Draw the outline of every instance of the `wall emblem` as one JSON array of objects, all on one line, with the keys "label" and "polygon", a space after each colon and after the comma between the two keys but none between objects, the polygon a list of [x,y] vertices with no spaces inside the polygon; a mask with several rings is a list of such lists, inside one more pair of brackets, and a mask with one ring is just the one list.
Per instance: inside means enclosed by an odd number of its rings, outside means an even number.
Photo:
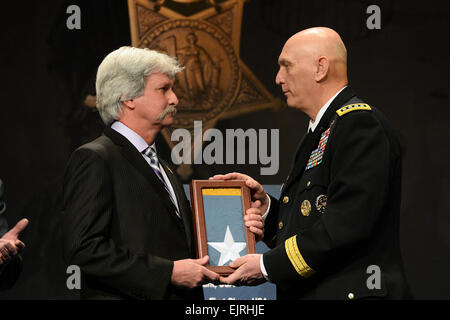
[{"label": "wall emblem", "polygon": [[[172,127],[163,129],[163,135],[171,148],[175,145],[171,140],[171,133],[177,128],[185,128],[194,134],[194,120],[202,122],[202,133],[215,126],[218,120],[242,115],[251,112],[267,108],[281,108],[281,100],[274,98],[264,87],[239,57],[241,30],[244,0],[217,1],[213,0],[174,0],[168,1],[128,0],[132,42],[132,46],[163,51],[176,58],[186,67],[178,76],[174,90],[179,100],[178,112]],[[192,172],[190,165],[182,165],[176,171],[186,180]],[[191,152],[192,158],[196,155]]]}]

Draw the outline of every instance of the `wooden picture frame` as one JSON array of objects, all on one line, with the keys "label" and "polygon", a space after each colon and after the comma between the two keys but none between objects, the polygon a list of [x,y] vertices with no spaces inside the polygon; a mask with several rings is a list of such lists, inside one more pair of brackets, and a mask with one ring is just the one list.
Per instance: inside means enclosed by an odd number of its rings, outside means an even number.
[{"label": "wooden picture frame", "polygon": [[[246,211],[251,205],[250,189],[246,185],[244,180],[192,180],[190,184],[190,196],[193,215],[193,222],[196,245],[196,251],[198,259],[208,254],[210,258],[210,263],[207,267],[213,271],[221,275],[229,275],[235,270],[226,265],[232,260],[224,260],[228,257],[232,257],[237,258],[236,252],[244,246],[243,237],[245,237],[245,248],[238,252],[239,256],[246,255],[239,253],[245,250],[247,254],[256,253],[256,244],[254,234],[244,225],[244,216]],[[210,241],[214,238],[218,240],[223,239],[223,242],[219,242]],[[219,257],[219,263],[217,263],[217,255],[220,249]],[[239,206],[239,197],[241,198],[240,202],[242,206]]]}]

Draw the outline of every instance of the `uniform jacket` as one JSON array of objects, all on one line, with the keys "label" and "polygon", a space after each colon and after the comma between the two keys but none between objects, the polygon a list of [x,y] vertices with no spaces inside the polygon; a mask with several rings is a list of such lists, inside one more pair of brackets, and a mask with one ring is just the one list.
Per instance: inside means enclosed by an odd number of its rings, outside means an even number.
[{"label": "uniform jacket", "polygon": [[102,136],[92,142],[80,147],[72,154],[65,173],[63,191],[64,202],[62,223],[64,256],[68,265],[78,265],[82,272],[81,294],[83,298],[98,299],[120,299],[124,298],[145,299],[191,299],[204,298],[201,287],[194,290],[184,290],[173,287],[170,283],[174,260],[193,258],[195,250],[193,246],[192,219],[190,207],[180,183],[164,161],[159,159],[170,180],[177,197],[182,219],[176,215],[175,207],[157,176],[142,156],[127,139],[111,128],[107,128]]},{"label": "uniform jacket", "polygon": [[384,298],[399,299],[409,297],[403,269],[399,243],[399,217],[401,190],[401,156],[399,144],[391,128],[382,114],[375,108],[366,104],[356,96],[351,88],[347,87],[334,99],[324,114],[314,132],[305,135],[296,152],[290,174],[282,188],[280,200],[272,198],[271,209],[265,223],[265,241],[274,248],[263,255],[264,263],[270,279],[277,284],[277,294],[280,299],[341,299]]}]

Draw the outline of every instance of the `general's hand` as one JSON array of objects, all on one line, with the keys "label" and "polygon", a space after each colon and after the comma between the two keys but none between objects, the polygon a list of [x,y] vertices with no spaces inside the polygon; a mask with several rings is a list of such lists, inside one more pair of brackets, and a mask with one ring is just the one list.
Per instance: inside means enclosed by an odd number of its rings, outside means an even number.
[{"label": "general's hand", "polygon": [[261,271],[260,266],[260,262],[261,254],[249,254],[244,256],[237,259],[229,264],[229,266],[236,269],[234,272],[227,277],[220,277],[220,281],[227,284],[238,285],[255,286],[263,283],[266,281]]},{"label": "general's hand", "polygon": [[0,238],[0,265],[8,262],[24,248],[25,244],[21,241],[18,238],[21,232],[25,229],[29,222],[28,219],[22,219],[11,229]]},{"label": "general's hand", "polygon": [[192,288],[208,283],[219,283],[219,275],[205,267],[209,260],[209,256],[204,256],[203,258],[197,259],[187,259],[174,261],[174,265],[171,278],[172,285],[184,287]]},{"label": "general's hand", "polygon": [[263,212],[262,214],[260,207],[260,201],[255,201],[257,202],[252,203],[252,207],[247,210],[245,215],[244,218],[245,226],[248,227],[251,232],[254,233],[256,242],[261,240],[263,238],[264,234],[264,223],[262,217]]},{"label": "general's hand", "polygon": [[252,207],[255,202],[260,202],[260,209],[263,214],[267,211],[269,203],[268,197],[261,184],[249,176],[241,173],[234,172],[223,175],[216,175],[209,179],[218,180],[245,180],[246,184],[251,190]]}]

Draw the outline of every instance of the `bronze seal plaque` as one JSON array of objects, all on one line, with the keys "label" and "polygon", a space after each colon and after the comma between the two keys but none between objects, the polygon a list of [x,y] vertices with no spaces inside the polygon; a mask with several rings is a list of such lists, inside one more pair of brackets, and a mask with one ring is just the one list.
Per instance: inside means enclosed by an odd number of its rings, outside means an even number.
[{"label": "bronze seal plaque", "polygon": [[161,22],[149,30],[141,39],[138,47],[162,51],[178,59],[185,69],[177,75],[177,84],[174,90],[179,100],[177,108],[180,116],[176,117],[173,127],[193,128],[193,120],[200,120],[206,122],[213,120],[232,105],[239,91],[241,78],[241,73],[239,62],[229,37],[222,30],[210,23],[202,20],[182,19],[170,20]]}]

